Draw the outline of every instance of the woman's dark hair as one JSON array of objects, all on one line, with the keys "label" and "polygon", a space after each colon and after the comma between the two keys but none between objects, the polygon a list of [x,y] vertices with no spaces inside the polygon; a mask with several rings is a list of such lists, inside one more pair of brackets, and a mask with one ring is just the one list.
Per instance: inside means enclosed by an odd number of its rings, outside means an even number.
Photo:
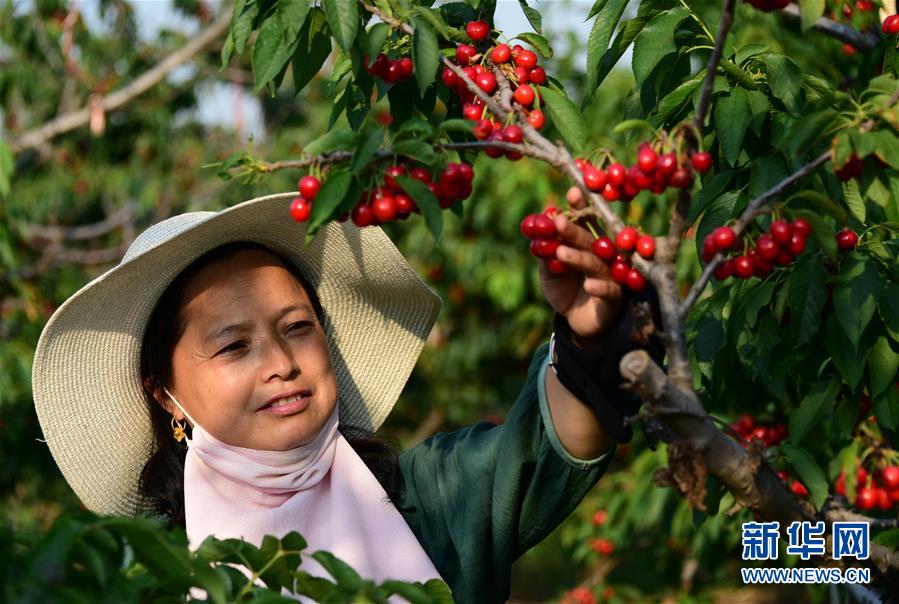
[{"label": "woman's dark hair", "polygon": [[[150,511],[168,517],[170,526],[185,526],[184,505],[184,464],[187,447],[173,438],[171,423],[172,416],[161,404],[167,397],[162,386],[170,387],[172,380],[172,355],[175,344],[184,332],[186,325],[184,314],[180,311],[186,286],[201,269],[215,262],[228,259],[240,251],[249,250],[263,250],[277,257],[301,284],[310,298],[319,323],[323,325],[324,314],[318,296],[307,280],[294,265],[262,244],[240,241],[219,246],[198,258],[177,276],[162,295],[148,323],[141,352],[141,379],[153,429],[155,444],[154,451],[142,470],[139,483],[139,492],[149,504]],[[394,442],[355,426],[341,424],[338,429],[382,485],[390,499],[395,502],[399,496],[402,485],[398,460]]]}]

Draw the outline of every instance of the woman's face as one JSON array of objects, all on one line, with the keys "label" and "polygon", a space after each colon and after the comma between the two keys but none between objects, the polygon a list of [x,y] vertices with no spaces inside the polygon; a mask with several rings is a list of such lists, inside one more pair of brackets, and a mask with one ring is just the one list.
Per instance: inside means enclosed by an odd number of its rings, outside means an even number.
[{"label": "woman's face", "polygon": [[[304,288],[273,254],[260,250],[244,250],[227,259],[215,262],[201,269],[186,286],[181,311],[185,319],[185,330],[173,349],[173,394],[191,416],[212,436],[232,445],[260,450],[287,450],[310,442],[323,427],[335,406],[338,394],[326,337]],[[184,415],[172,404],[176,419]]]}]

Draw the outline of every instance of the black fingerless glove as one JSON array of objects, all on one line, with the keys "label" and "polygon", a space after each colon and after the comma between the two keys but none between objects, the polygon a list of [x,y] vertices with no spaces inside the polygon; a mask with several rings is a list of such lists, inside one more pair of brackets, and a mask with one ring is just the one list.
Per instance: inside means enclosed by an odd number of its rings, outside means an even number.
[{"label": "black fingerless glove", "polygon": [[634,415],[639,411],[641,400],[631,391],[622,389],[619,365],[624,355],[639,348],[645,348],[661,368],[665,352],[658,338],[653,337],[648,345],[638,345],[629,338],[635,323],[634,308],[637,303],[644,301],[649,302],[656,328],[661,329],[661,315],[657,292],[649,282],[642,292],[625,291],[624,309],[617,323],[600,350],[595,351],[583,349],[573,343],[569,324],[561,314],[555,313],[553,323],[554,327],[556,360],[553,366],[560,382],[576,397],[595,413],[600,423],[613,439],[620,443],[629,442],[633,437],[632,427],[624,424],[624,418]]}]

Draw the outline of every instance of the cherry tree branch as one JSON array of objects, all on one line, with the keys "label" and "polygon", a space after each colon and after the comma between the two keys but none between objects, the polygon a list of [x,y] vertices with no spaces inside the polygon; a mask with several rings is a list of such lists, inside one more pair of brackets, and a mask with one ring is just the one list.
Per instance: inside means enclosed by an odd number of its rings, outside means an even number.
[{"label": "cherry tree branch", "polygon": [[[859,31],[850,26],[822,16],[811,28],[817,31],[823,33],[842,42],[850,44],[857,49],[864,52],[869,52],[875,49],[880,42],[881,36],[874,31]],[[801,20],[801,8],[796,4],[790,4],[780,12],[797,21]]]},{"label": "cherry tree branch", "polygon": [[714,47],[708,63],[702,92],[693,122],[699,132],[702,132],[709,107],[716,74],[723,52],[723,47],[733,22],[735,0],[725,0]]},{"label": "cherry tree branch", "polygon": [[[188,42],[180,49],[167,57],[126,86],[99,99],[99,106],[103,112],[110,112],[123,106],[158,83],[177,67],[190,59],[223,34],[230,27],[231,9],[230,6],[211,26]],[[90,122],[92,110],[97,105],[90,103],[83,108],[60,116],[21,135],[10,143],[9,147],[14,154],[40,146],[56,136],[83,126]]]}]

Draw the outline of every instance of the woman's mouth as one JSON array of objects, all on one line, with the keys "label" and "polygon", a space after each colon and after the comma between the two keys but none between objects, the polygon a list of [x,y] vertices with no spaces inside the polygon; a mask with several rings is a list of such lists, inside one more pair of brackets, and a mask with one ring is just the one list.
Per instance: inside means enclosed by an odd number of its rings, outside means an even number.
[{"label": "woman's mouth", "polygon": [[258,412],[279,415],[290,415],[301,412],[306,409],[311,401],[311,393],[306,391],[274,400],[258,410]]}]

